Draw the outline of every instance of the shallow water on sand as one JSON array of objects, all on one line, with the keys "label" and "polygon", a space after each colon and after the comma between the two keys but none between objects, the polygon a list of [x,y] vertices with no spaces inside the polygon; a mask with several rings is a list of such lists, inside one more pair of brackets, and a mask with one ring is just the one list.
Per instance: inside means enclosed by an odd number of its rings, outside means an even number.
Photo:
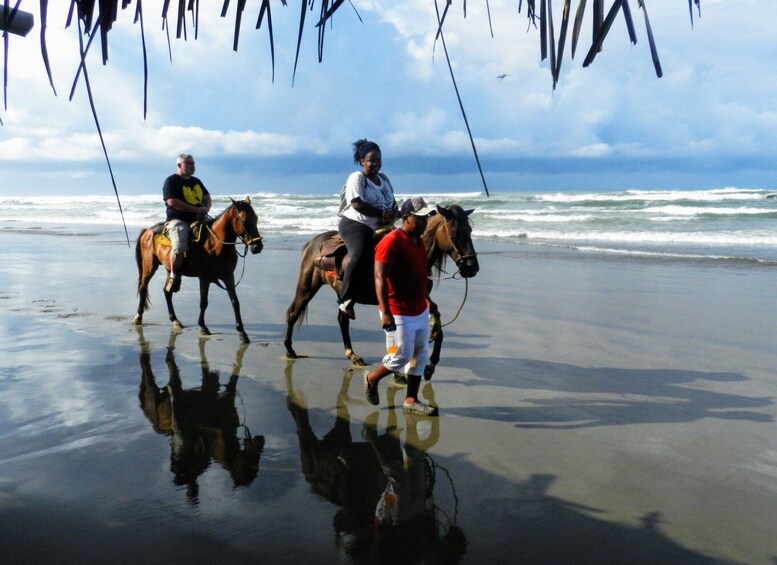
[{"label": "shallow water on sand", "polygon": [[[180,562],[216,559],[225,562],[335,562],[346,556],[356,562],[512,562],[516,555],[533,562],[600,561],[634,562],[580,536],[581,532],[618,542],[636,557],[661,556],[665,562],[692,562],[706,559],[662,536],[650,523],[632,528],[597,518],[595,508],[578,507],[549,493],[556,477],[542,474],[511,482],[481,469],[477,462],[434,454],[440,434],[440,419],[414,421],[395,410],[403,394],[398,393],[388,409],[374,411],[361,400],[361,371],[320,375],[301,361],[283,363],[281,373],[264,379],[245,366],[245,348],[211,341],[183,344],[192,334],[169,335],[167,328],[153,327],[117,341],[72,330],[67,324],[42,325],[26,314],[11,314],[2,348],[0,439],[0,521],[3,525],[2,554],[20,562]],[[376,527],[376,516],[403,521],[397,526]],[[217,353],[232,350],[233,356],[210,355],[211,348]],[[59,359],[41,364],[41,358]]]},{"label": "shallow water on sand", "polygon": [[[283,312],[297,265],[287,250],[268,249],[250,263],[239,291],[251,345],[240,346],[225,294],[214,288],[207,317],[214,337],[201,341],[194,325],[179,333],[170,331],[161,297],[162,276],[155,282],[154,307],[140,331],[129,323],[135,306],[133,252],[118,243],[83,250],[54,236],[8,238],[14,253],[3,254],[0,271],[5,286],[0,292],[0,550],[9,562],[263,562],[666,563],[767,562],[777,551],[769,531],[775,515],[774,377],[767,370],[777,355],[771,343],[775,324],[756,298],[769,283],[765,271],[708,267],[691,279],[707,288],[706,304],[698,309],[677,286],[685,272],[670,265],[628,265],[617,282],[610,267],[558,258],[522,257],[520,282],[509,255],[483,253],[482,272],[471,285],[465,319],[447,329],[443,366],[421,392],[426,400],[441,399],[441,418],[414,420],[401,414],[402,388],[381,385],[381,406],[370,407],[362,397],[362,372],[347,366],[333,322],[334,296],[321,297],[295,340],[299,352],[308,356],[293,362],[283,359]],[[370,363],[380,359],[381,333],[368,308],[358,310],[353,339]],[[436,291],[448,319],[461,301],[461,286],[444,281]],[[196,320],[196,290],[187,284],[176,297],[181,320]],[[677,303],[685,302],[687,316],[676,317]],[[737,324],[761,329],[755,338]],[[712,300],[718,291],[735,302]]]}]

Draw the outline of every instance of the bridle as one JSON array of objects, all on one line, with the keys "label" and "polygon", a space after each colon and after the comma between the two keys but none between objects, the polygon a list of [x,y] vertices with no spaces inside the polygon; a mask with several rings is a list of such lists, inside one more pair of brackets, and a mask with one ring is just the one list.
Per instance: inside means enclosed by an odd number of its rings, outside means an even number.
[{"label": "bridle", "polygon": [[[245,257],[248,251],[248,247],[263,242],[263,237],[259,234],[255,236],[249,236],[244,220],[241,217],[238,209],[238,214],[237,219],[240,227],[243,233],[238,236],[241,241],[246,247],[243,254],[238,253],[241,257]],[[209,233],[220,243],[224,245],[237,245],[237,241],[233,242],[227,242],[220,239],[211,228],[211,226],[207,225]]]},{"label": "bridle", "polygon": [[[245,247],[242,254],[235,248],[237,255],[243,259],[243,265],[240,277],[234,285],[234,289],[239,285],[245,272],[245,259],[248,253],[249,246],[262,242],[262,238],[260,234],[253,236],[249,236],[245,223],[240,215],[240,211],[235,204],[233,204],[238,212],[237,218],[240,227],[243,233],[238,236]],[[227,242],[218,237],[212,229],[210,224],[206,224],[209,233],[215,240],[224,245],[232,245],[237,246],[237,241],[231,242]],[[226,289],[217,279],[213,283],[225,290]]]},{"label": "bridle", "polygon": [[461,252],[457,245],[452,233],[451,229],[447,221],[443,218],[443,223],[445,227],[450,245],[448,253],[454,261],[457,267],[460,269],[462,263],[468,260],[475,259],[478,255],[474,251],[466,254]]},{"label": "bridle", "polygon": [[[448,253],[454,261],[457,267],[457,271],[452,275],[446,278],[455,279],[460,272],[461,264],[466,261],[477,257],[477,252],[473,252],[465,254],[461,252],[456,243],[447,220],[443,218],[444,223],[448,239],[450,243]],[[463,277],[465,282],[465,292],[461,303],[454,317],[449,321],[440,325],[441,328],[450,325],[456,321],[466,302],[468,294],[468,278]],[[429,279],[434,280],[430,275]]]}]

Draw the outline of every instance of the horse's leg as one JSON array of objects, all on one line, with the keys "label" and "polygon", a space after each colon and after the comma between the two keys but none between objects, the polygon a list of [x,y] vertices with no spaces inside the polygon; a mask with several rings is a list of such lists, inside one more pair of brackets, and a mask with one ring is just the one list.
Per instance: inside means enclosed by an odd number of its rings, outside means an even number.
[{"label": "horse's leg", "polygon": [[424,371],[424,380],[430,380],[435,371],[436,366],[439,362],[442,343],[443,341],[443,334],[441,320],[441,318],[438,311],[436,314],[430,314],[431,320],[430,320],[432,328],[430,337],[433,342],[432,351]]},{"label": "horse's leg", "polygon": [[179,330],[184,328],[183,324],[178,320],[174,310],[172,298],[173,298],[173,293],[166,290],[165,289],[164,294],[168,310],[169,318],[173,325],[173,328]]},{"label": "horse's leg", "polygon": [[309,303],[323,285],[324,281],[321,272],[306,260],[306,256],[303,252],[302,262],[296,290],[295,296],[287,311],[286,316],[287,328],[284,342],[287,352],[286,356],[290,359],[295,359],[299,358],[292,346],[292,337],[295,324],[304,320],[307,309]]},{"label": "horse's leg", "polygon": [[212,334],[205,324],[205,314],[208,304],[208,300],[210,281],[201,278],[199,279],[200,301],[199,305],[200,307],[200,313],[198,319],[198,324],[200,328],[200,334],[207,336]]},{"label": "horse's leg", "polygon": [[[239,300],[238,300],[233,276],[231,276],[224,280],[225,286],[233,308],[236,322],[236,329],[240,336],[242,343],[246,344],[250,343],[250,340],[246,332],[245,333],[241,316]],[[200,314],[202,314],[204,322],[204,311]]]},{"label": "horse's leg", "polygon": [[362,357],[356,354],[353,349],[349,331],[350,319],[344,312],[338,310],[338,314],[337,319],[341,332],[344,348],[345,357],[351,361],[352,365],[360,367],[366,366],[366,364]]}]

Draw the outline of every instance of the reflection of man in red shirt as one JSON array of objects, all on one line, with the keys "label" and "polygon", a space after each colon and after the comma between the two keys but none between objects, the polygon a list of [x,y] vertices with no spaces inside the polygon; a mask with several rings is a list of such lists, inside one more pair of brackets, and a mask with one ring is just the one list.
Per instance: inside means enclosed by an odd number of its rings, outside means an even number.
[{"label": "reflection of man in red shirt", "polygon": [[428,218],[436,213],[421,197],[414,197],[404,201],[401,207],[402,226],[386,235],[376,247],[374,275],[382,328],[386,331],[387,354],[380,365],[364,377],[364,389],[367,400],[374,405],[379,404],[378,381],[384,377],[395,372],[404,372],[407,380],[407,392],[403,407],[404,412],[428,416],[437,415],[437,408],[425,404],[417,399],[421,378],[429,356],[429,305],[427,289],[427,253],[420,236],[426,229]]}]

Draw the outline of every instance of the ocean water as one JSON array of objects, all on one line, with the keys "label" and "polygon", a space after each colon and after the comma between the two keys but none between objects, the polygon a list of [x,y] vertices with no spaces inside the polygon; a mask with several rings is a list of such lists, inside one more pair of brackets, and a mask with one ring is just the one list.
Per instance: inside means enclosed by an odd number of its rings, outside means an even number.
[{"label": "ocean water", "polygon": [[[436,193],[422,194],[429,201],[441,205],[457,204],[476,211],[471,215],[474,239],[498,242],[500,247],[547,248],[562,249],[582,255],[606,255],[614,258],[731,261],[777,264],[777,194],[768,190],[731,187],[713,190],[633,190],[610,192],[493,193],[489,196],[482,192]],[[123,219],[114,194],[92,196],[44,197],[0,197],[0,230],[44,230],[64,233],[100,233],[108,226],[124,235],[124,223],[132,240],[140,229],[164,219],[164,208],[159,194],[121,196]],[[250,195],[260,220],[259,228],[265,238],[306,236],[337,227],[338,194],[307,194],[256,193]],[[229,206],[229,196],[214,195],[213,215]],[[397,194],[399,200],[409,195]]]}]

